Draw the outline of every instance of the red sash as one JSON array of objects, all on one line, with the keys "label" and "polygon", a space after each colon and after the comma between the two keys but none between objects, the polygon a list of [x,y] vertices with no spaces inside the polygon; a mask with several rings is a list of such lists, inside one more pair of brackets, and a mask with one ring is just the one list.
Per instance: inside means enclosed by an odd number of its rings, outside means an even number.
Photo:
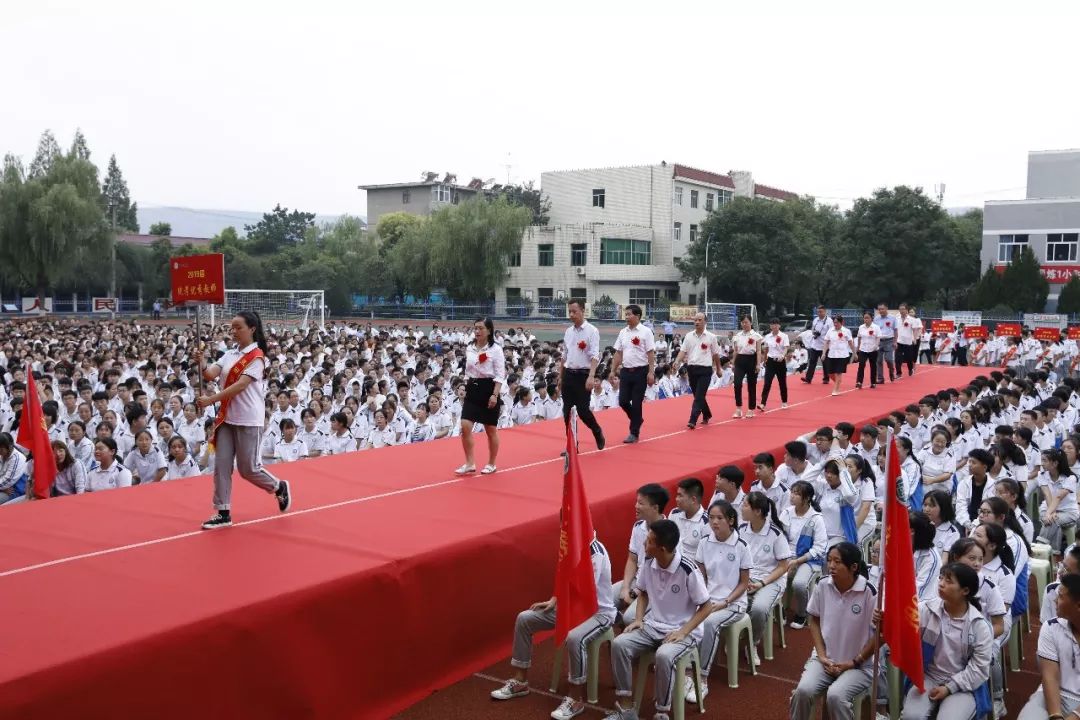
[{"label": "red sash", "polygon": [[[243,355],[230,369],[225,379],[223,390],[236,383],[250,364],[256,360],[264,358],[264,352],[257,346]],[[228,406],[232,398],[227,396],[221,402],[208,439],[210,447],[214,448],[214,439],[218,428],[224,423]]]},{"label": "red sash", "polygon": [[1012,358],[1016,354],[1018,346],[1012,346],[1008,351],[1003,359],[1001,367],[1007,367],[1008,363]]},{"label": "red sash", "polygon": [[1075,372],[1078,364],[1080,364],[1080,355],[1079,355],[1073,359],[1070,364],[1070,368],[1069,370],[1070,374],[1076,373]]}]

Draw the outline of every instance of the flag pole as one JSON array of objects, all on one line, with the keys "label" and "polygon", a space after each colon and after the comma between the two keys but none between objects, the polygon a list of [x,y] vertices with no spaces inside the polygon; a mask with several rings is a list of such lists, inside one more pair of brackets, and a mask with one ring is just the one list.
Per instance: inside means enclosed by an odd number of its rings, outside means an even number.
[{"label": "flag pole", "polygon": [[[878,564],[879,570],[876,604],[876,614],[880,615],[883,607],[884,597],[883,589],[884,573],[885,539],[886,540],[888,512],[883,506],[880,545]],[[880,622],[875,629],[872,674],[872,685],[870,698],[873,712],[876,718],[880,664],[880,649],[881,629]],[[895,480],[892,488],[888,484],[888,475],[890,466],[893,432],[893,428],[887,428],[885,450],[886,454],[885,471],[885,493],[882,500],[887,504],[889,500],[888,492],[895,492]]]}]

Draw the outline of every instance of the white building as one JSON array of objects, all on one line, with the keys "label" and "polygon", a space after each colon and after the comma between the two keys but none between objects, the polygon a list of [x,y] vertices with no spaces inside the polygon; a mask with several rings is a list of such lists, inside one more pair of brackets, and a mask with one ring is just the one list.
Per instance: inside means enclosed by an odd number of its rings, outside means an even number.
[{"label": "white building", "polygon": [[541,303],[549,300],[581,298],[591,303],[606,295],[619,304],[647,304],[661,298],[693,304],[701,302],[700,287],[681,282],[675,260],[684,254],[710,212],[737,197],[755,197],[781,201],[795,198],[796,194],[754,183],[750,172],[713,173],[686,166],[664,162],[654,165],[544,172],[540,186],[551,202],[549,226],[530,228],[523,238],[521,255],[508,267],[505,285],[498,290],[496,300],[512,306],[520,296]]}]

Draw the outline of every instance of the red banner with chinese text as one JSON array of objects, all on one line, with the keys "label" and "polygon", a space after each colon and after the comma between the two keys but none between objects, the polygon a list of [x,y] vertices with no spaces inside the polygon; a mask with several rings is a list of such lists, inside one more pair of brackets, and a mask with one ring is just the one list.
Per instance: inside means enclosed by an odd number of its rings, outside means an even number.
[{"label": "red banner with chinese text", "polygon": [[996,335],[1000,337],[1005,336],[1020,337],[1022,334],[1022,326],[1018,323],[997,323],[995,331]]},{"label": "red banner with chinese text", "polygon": [[171,300],[174,305],[205,303],[214,304],[224,304],[225,287],[224,278],[224,255],[219,253],[211,253],[170,258]]},{"label": "red banner with chinese text", "polygon": [[932,320],[930,330],[933,333],[950,333],[955,331],[955,323],[951,320]]},{"label": "red banner with chinese text", "polygon": [[977,326],[965,326],[964,331],[964,337],[970,339],[975,339],[980,338],[984,339],[988,337],[988,329],[984,326],[979,325]]},{"label": "red banner with chinese text", "polygon": [[1033,330],[1032,336],[1033,336],[1035,340],[1056,342],[1060,340],[1061,331],[1059,328],[1051,327],[1038,327]]}]

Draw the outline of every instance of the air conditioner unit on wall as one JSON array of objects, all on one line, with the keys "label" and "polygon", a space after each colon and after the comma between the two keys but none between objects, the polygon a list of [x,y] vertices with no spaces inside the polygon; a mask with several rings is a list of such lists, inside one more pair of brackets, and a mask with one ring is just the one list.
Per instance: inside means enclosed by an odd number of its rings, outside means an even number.
[{"label": "air conditioner unit on wall", "polygon": [[586,268],[584,267],[576,267],[576,272],[578,276],[585,276],[586,272]]}]

